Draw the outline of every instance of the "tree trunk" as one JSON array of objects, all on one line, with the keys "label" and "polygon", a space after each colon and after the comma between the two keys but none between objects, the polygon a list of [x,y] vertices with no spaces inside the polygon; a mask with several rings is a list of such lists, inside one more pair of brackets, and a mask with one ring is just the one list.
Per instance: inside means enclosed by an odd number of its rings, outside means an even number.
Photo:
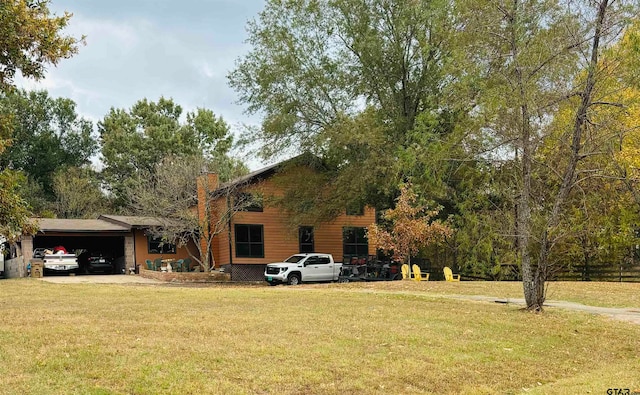
[{"label": "tree trunk", "polygon": [[538,311],[542,310],[542,303],[545,295],[540,293],[539,277],[532,266],[530,254],[531,210],[530,206],[531,190],[532,149],[531,132],[531,116],[528,105],[523,70],[517,62],[519,55],[518,38],[517,34],[519,10],[519,0],[513,0],[514,7],[513,12],[509,17],[509,22],[511,26],[511,40],[510,44],[512,58],[516,60],[515,69],[515,74],[518,93],[520,116],[520,139],[521,163],[520,168],[521,178],[520,195],[518,200],[516,218],[517,243],[521,261],[524,295],[528,309]]},{"label": "tree trunk", "polygon": [[[561,208],[574,185],[577,165],[582,157],[581,153],[583,132],[588,123],[587,113],[592,103],[592,97],[595,84],[599,53],[599,46],[603,31],[603,27],[609,4],[609,0],[602,0],[599,4],[591,51],[591,56],[588,68],[586,83],[581,93],[581,101],[575,116],[572,134],[572,142],[569,160],[564,172],[562,182],[549,217],[542,235],[538,263],[534,278],[534,286],[542,292],[539,306],[540,310],[545,299],[544,290],[544,283],[548,277],[550,247],[549,232],[558,225]],[[527,308],[536,308],[527,302]]]},{"label": "tree trunk", "polygon": [[572,141],[568,162],[564,170],[561,184],[541,235],[537,265],[532,265],[530,253],[531,225],[532,224],[530,203],[531,185],[531,169],[533,144],[531,140],[531,115],[528,106],[524,77],[522,69],[517,63],[519,52],[517,34],[518,21],[517,21],[519,1],[513,0],[514,9],[509,22],[512,28],[511,35],[511,56],[516,60],[515,67],[515,74],[520,103],[521,122],[520,126],[521,170],[522,184],[520,190],[517,212],[517,228],[518,248],[521,258],[523,286],[527,309],[534,311],[541,311],[546,297],[545,292],[545,282],[548,278],[549,272],[549,257],[552,241],[549,234],[559,223],[561,209],[575,182],[577,165],[581,157],[583,131],[587,123],[587,112],[592,102],[593,89],[595,84],[599,50],[599,45],[603,30],[604,21],[609,7],[609,0],[602,0],[598,5],[598,10],[591,50],[591,55],[586,82],[584,88],[580,93],[581,102],[576,112],[572,133]]}]

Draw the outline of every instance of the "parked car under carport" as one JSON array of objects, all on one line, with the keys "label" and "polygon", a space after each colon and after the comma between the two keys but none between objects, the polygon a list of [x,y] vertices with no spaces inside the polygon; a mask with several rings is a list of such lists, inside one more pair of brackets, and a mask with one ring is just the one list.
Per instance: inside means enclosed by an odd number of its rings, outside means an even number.
[{"label": "parked car under carport", "polygon": [[106,274],[112,274],[115,272],[114,263],[114,258],[110,254],[99,251],[85,251],[78,256],[78,261],[80,268],[80,273],[97,274],[97,273]]}]

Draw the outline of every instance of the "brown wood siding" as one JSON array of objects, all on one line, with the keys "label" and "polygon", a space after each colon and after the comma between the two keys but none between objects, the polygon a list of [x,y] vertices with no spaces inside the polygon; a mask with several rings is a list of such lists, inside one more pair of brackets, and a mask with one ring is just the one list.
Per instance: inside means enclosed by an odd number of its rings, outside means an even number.
[{"label": "brown wood siding", "polygon": [[213,228],[216,233],[211,243],[212,255],[215,267],[220,267],[221,265],[228,264],[229,258],[228,231],[228,224],[220,224],[216,230],[214,227],[215,222],[219,218],[216,216],[216,212],[221,213],[225,213],[227,210],[227,205],[226,198],[222,198],[212,203],[212,211],[210,220]]},{"label": "brown wood siding", "polygon": [[[178,247],[177,246],[175,254],[150,254],[148,251],[148,240],[144,229],[134,229],[135,259],[137,265],[144,265],[147,258],[153,261],[153,260],[158,258],[165,259],[182,259],[190,257],[189,252],[186,246]],[[190,249],[195,253],[197,253],[197,249],[194,243],[190,241]]]},{"label": "brown wood siding", "polygon": [[214,251],[214,258],[216,262],[216,267],[225,264],[229,264],[229,246],[228,227],[225,227],[222,232],[221,232],[216,236],[212,247]]},{"label": "brown wood siding", "polygon": [[[232,244],[233,264],[263,264],[280,261],[295,253],[299,253],[298,225],[292,226],[282,212],[277,208],[265,206],[263,212],[237,212],[232,219],[231,232]],[[366,207],[363,216],[348,216],[343,214],[331,222],[314,226],[314,246],[316,252],[329,253],[333,255],[335,260],[341,261],[343,254],[343,227],[367,227],[375,222],[375,212],[374,208]],[[244,258],[236,257],[235,244],[235,224],[258,225],[263,225],[264,258]],[[214,254],[218,265],[229,264],[229,253],[228,232],[224,231],[217,236],[217,250]],[[258,184],[254,184],[244,189],[246,191],[261,192],[265,197],[272,196],[277,196],[281,194],[272,179],[268,179]],[[375,254],[375,246],[369,245],[369,254]],[[308,224],[299,224],[303,226]]]}]

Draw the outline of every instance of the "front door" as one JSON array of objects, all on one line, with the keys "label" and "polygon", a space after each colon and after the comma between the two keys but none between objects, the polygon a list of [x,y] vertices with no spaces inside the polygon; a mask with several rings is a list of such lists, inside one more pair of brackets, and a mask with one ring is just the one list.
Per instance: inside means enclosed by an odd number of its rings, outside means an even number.
[{"label": "front door", "polygon": [[314,252],[314,236],[313,227],[309,226],[299,226],[299,253],[310,253]]}]

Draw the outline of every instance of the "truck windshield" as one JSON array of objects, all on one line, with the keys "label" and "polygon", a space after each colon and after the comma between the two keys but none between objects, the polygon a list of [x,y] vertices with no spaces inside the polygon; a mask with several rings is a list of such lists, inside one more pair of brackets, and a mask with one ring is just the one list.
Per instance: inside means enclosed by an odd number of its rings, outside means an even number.
[{"label": "truck windshield", "polygon": [[293,255],[285,260],[285,262],[290,263],[297,263],[305,258],[305,256],[297,255]]}]

